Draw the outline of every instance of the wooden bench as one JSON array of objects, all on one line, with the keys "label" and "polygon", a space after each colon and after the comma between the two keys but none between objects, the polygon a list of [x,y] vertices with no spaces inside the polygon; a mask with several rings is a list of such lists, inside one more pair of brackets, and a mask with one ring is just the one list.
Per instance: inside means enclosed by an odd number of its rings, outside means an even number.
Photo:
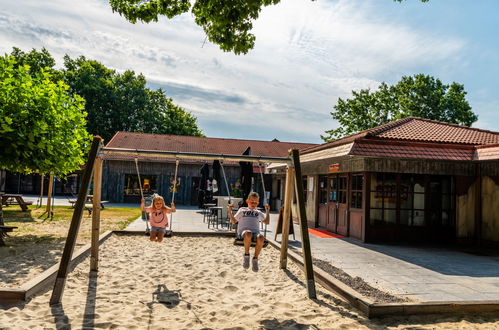
[{"label": "wooden bench", "polygon": [[18,228],[19,227],[12,226],[8,226],[0,225],[0,246],[5,246],[5,243],[3,239],[5,236],[9,236],[7,234],[8,232],[12,232],[13,230]]}]

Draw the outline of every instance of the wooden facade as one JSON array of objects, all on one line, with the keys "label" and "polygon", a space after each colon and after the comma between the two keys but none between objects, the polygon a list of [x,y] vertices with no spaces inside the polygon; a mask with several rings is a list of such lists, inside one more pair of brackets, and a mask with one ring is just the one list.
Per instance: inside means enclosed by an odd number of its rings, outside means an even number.
[{"label": "wooden facade", "polygon": [[[408,118],[302,151],[302,173],[307,186],[304,190],[307,206],[308,225],[366,242],[428,242],[450,244],[473,244],[499,247],[499,133],[417,118]],[[270,166],[275,181],[283,181],[282,167]],[[275,192],[283,189],[274,185]]]},{"label": "wooden facade", "polygon": [[[455,243],[499,246],[499,176],[477,175],[477,173],[495,173],[495,169],[499,168],[499,162],[483,164],[472,162],[467,163],[444,161],[382,159],[358,157],[342,157],[329,159],[303,164],[303,174],[307,187],[305,191],[309,227],[321,228],[337,234],[367,242],[429,242],[451,244]],[[276,171],[274,181],[283,182],[283,176]],[[333,173],[328,172],[330,164],[336,164],[338,170]],[[282,188],[277,188],[274,183],[274,191]]]},{"label": "wooden facade", "polygon": [[[129,178],[137,179],[137,173],[134,161],[116,160],[105,160],[103,170],[102,199],[120,203],[124,202],[137,203],[140,201],[138,192],[132,195],[128,199],[126,192],[127,182]],[[184,163],[180,162],[177,176],[180,182],[174,201],[180,205],[196,205],[198,189],[201,177],[200,170],[203,165],[203,162],[194,162]],[[164,197],[168,204],[171,202],[171,182],[174,177],[175,169],[175,162],[161,162],[139,161],[139,168],[141,179],[150,178],[155,180],[155,192]],[[239,165],[231,164],[233,165],[224,165],[228,184],[233,186],[239,178],[240,174],[240,169]],[[220,191],[219,195],[227,195],[225,184],[223,180],[217,184]],[[211,174],[211,164],[209,164],[210,168],[210,176]]]}]

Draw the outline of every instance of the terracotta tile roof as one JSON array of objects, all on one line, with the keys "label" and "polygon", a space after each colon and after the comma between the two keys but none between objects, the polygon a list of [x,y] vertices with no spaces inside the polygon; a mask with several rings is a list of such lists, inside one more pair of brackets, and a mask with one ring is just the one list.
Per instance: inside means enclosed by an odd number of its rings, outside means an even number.
[{"label": "terracotta tile roof", "polygon": [[350,152],[349,155],[378,157],[397,158],[430,159],[435,160],[469,161],[474,160],[475,148],[471,146],[457,148],[453,145],[435,145],[431,146],[426,144],[422,144],[418,145],[414,144],[372,143],[364,142],[355,143]]},{"label": "terracotta tile roof", "polygon": [[429,142],[476,145],[482,145],[499,143],[499,132],[495,132],[448,123],[421,118],[409,117],[393,122],[392,127],[380,127],[372,129],[368,135],[384,139],[390,139]]},{"label": "terracotta tile roof", "polygon": [[481,147],[477,147],[474,160],[499,160],[499,144],[495,144],[497,145],[490,145]]},{"label": "terracotta tile roof", "polygon": [[444,122],[415,117],[407,117],[348,136],[321,145],[313,146],[303,150],[301,154],[305,154],[357,141],[370,139],[400,141],[409,141],[431,143],[437,143],[463,145],[482,145],[495,144],[499,143],[499,132],[488,131]]},{"label": "terracotta tile roof", "polygon": [[[147,150],[152,150],[182,152],[225,154],[231,154],[240,155],[249,147],[251,147],[251,154],[256,156],[287,157],[289,149],[296,148],[301,149],[316,145],[308,143],[284,142],[234,139],[212,138],[188,136],[151,134],[145,133],[122,132],[117,132],[105,147]],[[133,158],[136,156],[124,157],[113,156],[112,157],[106,156],[106,159],[128,159]],[[159,160],[149,156],[147,160]],[[141,156],[140,159],[146,159]]]}]

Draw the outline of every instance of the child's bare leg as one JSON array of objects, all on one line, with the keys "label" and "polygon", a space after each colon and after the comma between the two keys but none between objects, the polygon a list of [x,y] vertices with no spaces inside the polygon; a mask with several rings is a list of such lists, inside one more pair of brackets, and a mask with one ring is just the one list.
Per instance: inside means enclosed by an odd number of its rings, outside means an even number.
[{"label": "child's bare leg", "polygon": [[155,241],[155,232],[154,231],[150,231],[150,241]]},{"label": "child's bare leg", "polygon": [[243,236],[244,242],[244,244],[245,254],[248,255],[250,251],[251,241],[252,237],[252,233],[248,231],[246,231]]},{"label": "child's bare leg", "polygon": [[260,233],[256,238],[256,242],[255,249],[254,258],[258,258],[259,255],[262,249],[264,242],[264,238]]},{"label": "child's bare leg", "polygon": [[157,242],[161,242],[163,239],[165,232],[161,231],[159,232],[158,233],[157,238]]}]

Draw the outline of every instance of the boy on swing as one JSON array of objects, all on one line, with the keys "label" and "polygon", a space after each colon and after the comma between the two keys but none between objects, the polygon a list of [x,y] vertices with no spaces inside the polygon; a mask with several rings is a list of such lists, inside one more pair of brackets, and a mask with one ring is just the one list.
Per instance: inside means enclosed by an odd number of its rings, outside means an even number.
[{"label": "boy on swing", "polygon": [[259,222],[261,221],[265,224],[269,224],[269,212],[270,208],[268,204],[264,205],[266,213],[264,213],[257,209],[259,202],[259,195],[255,192],[251,192],[246,200],[248,207],[240,207],[234,216],[232,213],[232,204],[228,204],[228,214],[232,224],[238,223],[237,231],[237,235],[243,239],[244,247],[243,268],[248,269],[250,264],[250,248],[252,240],[256,242],[254,255],[252,261],[252,270],[256,272],[259,270],[258,262],[258,258],[264,243],[264,237],[260,232],[259,228],[260,228]]}]

